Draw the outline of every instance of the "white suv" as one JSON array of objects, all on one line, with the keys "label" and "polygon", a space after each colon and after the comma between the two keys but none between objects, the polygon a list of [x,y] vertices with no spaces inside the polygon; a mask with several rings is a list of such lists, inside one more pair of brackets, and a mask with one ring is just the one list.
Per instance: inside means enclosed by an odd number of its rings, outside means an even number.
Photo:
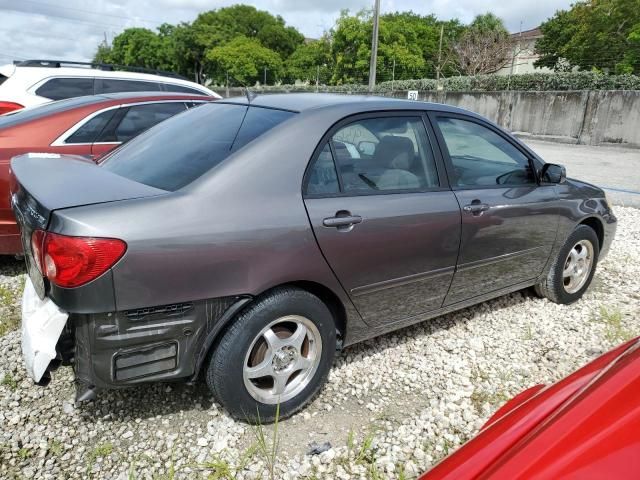
[{"label": "white suv", "polygon": [[[0,114],[26,107],[73,97],[106,93],[149,91],[163,91],[206,95],[220,98],[220,96],[202,85],[186,80],[174,74],[136,68],[135,71],[115,70],[113,68],[132,68],[107,65],[76,62],[32,60],[19,62],[0,66]],[[154,74],[140,72],[153,72]]]}]

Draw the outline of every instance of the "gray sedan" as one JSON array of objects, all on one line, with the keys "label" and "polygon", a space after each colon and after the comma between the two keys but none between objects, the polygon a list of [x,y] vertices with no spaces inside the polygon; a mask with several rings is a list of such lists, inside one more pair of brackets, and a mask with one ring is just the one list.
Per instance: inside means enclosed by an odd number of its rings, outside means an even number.
[{"label": "gray sedan", "polygon": [[77,159],[33,154],[13,159],[12,204],[21,227],[29,275],[23,301],[23,351],[27,368],[36,382],[46,383],[57,364],[74,364],[78,400],[91,399],[102,389],[178,379],[195,382],[201,374],[218,400],[238,419],[267,421],[291,415],[311,401],[325,383],[336,349],[530,286],[553,302],[568,304],[580,299],[592,280],[598,260],[607,253],[617,222],[601,188],[566,178],[564,167],[546,163],[512,135],[474,113],[448,106],[373,97],[297,94],[223,100],[179,114],[119,148],[98,167]]}]

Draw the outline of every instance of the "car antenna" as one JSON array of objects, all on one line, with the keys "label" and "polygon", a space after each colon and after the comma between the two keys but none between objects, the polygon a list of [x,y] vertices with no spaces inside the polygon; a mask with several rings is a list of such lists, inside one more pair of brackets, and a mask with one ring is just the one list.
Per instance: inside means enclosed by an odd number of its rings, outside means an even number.
[{"label": "car antenna", "polygon": [[251,91],[248,87],[245,86],[244,89],[245,97],[246,95],[249,104],[251,104],[252,100],[257,97],[257,94],[256,93]]}]

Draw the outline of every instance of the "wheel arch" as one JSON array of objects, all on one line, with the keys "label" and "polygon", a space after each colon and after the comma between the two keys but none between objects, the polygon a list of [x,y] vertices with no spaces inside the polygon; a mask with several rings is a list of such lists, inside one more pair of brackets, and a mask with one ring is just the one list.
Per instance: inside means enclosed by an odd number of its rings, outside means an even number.
[{"label": "wheel arch", "polygon": [[319,298],[329,309],[333,317],[338,335],[338,345],[341,345],[346,334],[347,324],[347,315],[345,307],[338,295],[329,288],[317,282],[304,280],[288,282],[273,286],[255,296],[241,296],[237,302],[228,309],[205,339],[196,357],[195,369],[190,381],[195,381],[199,375],[206,358],[210,355],[218,341],[227,329],[240,314],[254,303],[255,299],[262,297],[279,288],[288,287],[294,287],[308,292]]},{"label": "wheel arch", "polygon": [[590,216],[580,221],[578,225],[584,225],[592,228],[595,232],[598,239],[599,245],[599,249],[602,249],[604,241],[604,225],[602,221],[598,218],[594,216]]}]

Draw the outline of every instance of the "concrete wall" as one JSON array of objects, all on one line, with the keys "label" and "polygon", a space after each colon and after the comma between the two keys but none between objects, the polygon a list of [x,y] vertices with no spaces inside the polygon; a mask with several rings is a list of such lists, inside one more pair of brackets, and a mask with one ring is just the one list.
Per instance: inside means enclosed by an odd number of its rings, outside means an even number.
[{"label": "concrete wall", "polygon": [[[520,136],[561,142],[594,145],[614,144],[631,147],[640,148],[640,91],[546,91],[542,92],[524,91],[504,91],[502,92],[421,92],[420,99],[458,106],[479,113]],[[406,99],[406,92],[394,92],[393,96]]]},{"label": "concrete wall", "polygon": [[[640,148],[640,91],[541,91],[459,92],[439,92],[425,91],[419,93],[419,100],[455,105],[479,113],[520,136],[567,143],[598,145],[612,144]],[[388,96],[407,98],[407,91],[396,91]],[[231,89],[230,96],[241,94],[239,90]]]}]

